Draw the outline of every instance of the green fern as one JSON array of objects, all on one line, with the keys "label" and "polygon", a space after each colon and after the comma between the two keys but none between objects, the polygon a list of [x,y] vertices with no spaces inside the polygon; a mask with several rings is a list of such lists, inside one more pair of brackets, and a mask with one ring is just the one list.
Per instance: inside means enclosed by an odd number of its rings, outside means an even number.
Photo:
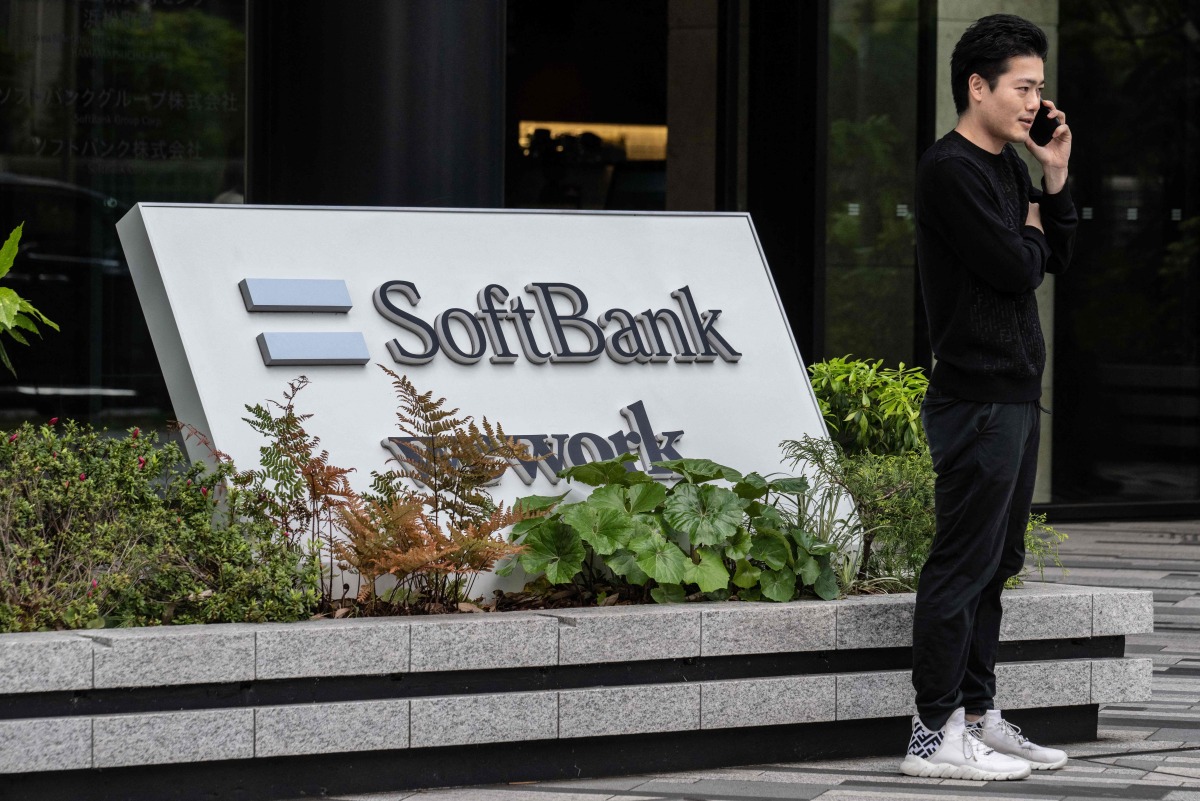
[{"label": "green fern", "polygon": [[[332,544],[336,540],[337,513],[354,495],[347,476],[354,470],[331,465],[328,451],[319,450],[320,438],[309,434],[303,426],[313,415],[296,413],[295,397],[311,382],[305,375],[290,381],[281,401],[268,400],[267,404],[245,405],[250,416],[242,419],[268,441],[259,448],[260,469],[241,471],[234,476],[235,485],[253,489],[275,524],[291,542],[297,542],[303,534],[307,536],[307,545],[314,555],[323,547],[330,555],[329,571],[332,575]],[[332,587],[326,589],[325,602],[332,600]]]}]

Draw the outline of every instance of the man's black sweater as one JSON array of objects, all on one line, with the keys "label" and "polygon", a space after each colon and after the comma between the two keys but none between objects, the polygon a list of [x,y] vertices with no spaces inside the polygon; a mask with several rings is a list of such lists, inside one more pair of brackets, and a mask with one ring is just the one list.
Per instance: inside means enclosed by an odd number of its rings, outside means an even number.
[{"label": "man's black sweater", "polygon": [[[936,365],[930,378],[931,385],[954,397],[981,402],[1022,402],[1040,399],[1045,350],[1035,294],[1046,272],[1055,273],[1067,269],[1078,219],[1067,188],[1051,196],[1032,187],[1027,167],[1009,143],[999,155],[987,152],[953,130],[925,152],[918,166],[915,207],[918,265]],[[1030,199],[1039,203],[1044,232],[1025,224]]]}]

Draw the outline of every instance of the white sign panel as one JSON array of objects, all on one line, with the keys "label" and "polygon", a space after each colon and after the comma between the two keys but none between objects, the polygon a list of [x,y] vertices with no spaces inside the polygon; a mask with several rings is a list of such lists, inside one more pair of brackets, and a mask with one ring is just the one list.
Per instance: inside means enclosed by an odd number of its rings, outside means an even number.
[{"label": "white sign panel", "polygon": [[243,468],[256,465],[261,439],[243,420],[246,405],[280,398],[289,380],[304,373],[312,382],[298,397],[298,409],[316,415],[306,426],[330,452],[331,464],[355,468],[351,483],[366,489],[372,470],[385,471],[396,447],[395,400],[383,364],[478,419],[485,415],[547,457],[541,464],[514,465],[493,494],[499,499],[554,492],[554,469],[627,451],[637,453],[643,470],[659,459],[697,457],[764,474],[782,470],[779,441],[826,432],[748,214],[588,213],[138,204],[117,226],[178,418],[203,430]]}]

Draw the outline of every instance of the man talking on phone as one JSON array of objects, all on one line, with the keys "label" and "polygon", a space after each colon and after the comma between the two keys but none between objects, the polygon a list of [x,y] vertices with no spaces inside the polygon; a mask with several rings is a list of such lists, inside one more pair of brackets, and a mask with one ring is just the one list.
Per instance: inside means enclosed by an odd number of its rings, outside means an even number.
[{"label": "man talking on phone", "polygon": [[[921,413],[936,471],[936,536],[919,582],[913,628],[913,678],[918,713],[901,771],[907,775],[982,780],[1021,779],[1033,769],[1055,769],[1067,763],[1067,753],[1033,744],[994,707],[995,665],[1001,619],[1001,592],[1006,579],[1021,571],[1037,462],[1045,349],[1035,294],[1046,273],[1061,272],[1069,263],[1078,219],[1066,185],[1072,137],[1064,112],[1042,97],[1048,43],[1042,29],[1018,16],[1002,14],[982,18],[966,29],[951,58],[952,89],[959,123],[924,154],[918,166],[915,208],[918,263],[935,364]],[[1035,188],[1014,144],[1023,144],[1042,167],[1041,189]],[[1041,108],[1053,135],[1042,146],[1031,140],[1030,131]]]}]

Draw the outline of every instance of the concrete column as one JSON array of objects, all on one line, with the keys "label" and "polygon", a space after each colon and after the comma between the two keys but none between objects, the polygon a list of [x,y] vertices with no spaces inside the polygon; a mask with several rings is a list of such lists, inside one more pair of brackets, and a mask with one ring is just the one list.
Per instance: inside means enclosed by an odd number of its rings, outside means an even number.
[{"label": "concrete column", "polygon": [[[938,93],[936,107],[937,135],[940,136],[953,129],[957,121],[950,83],[950,59],[955,45],[968,26],[978,18],[995,13],[1010,13],[1019,15],[1035,23],[1045,31],[1050,47],[1045,69],[1046,85],[1043,96],[1052,100],[1057,98],[1057,56],[1059,9],[1058,0],[939,0],[937,28],[937,81]],[[1042,328],[1046,339],[1047,362],[1043,380],[1043,405],[1053,411],[1054,341],[1054,276],[1048,276],[1037,292]],[[1051,486],[1053,417],[1043,416],[1037,483],[1034,498],[1035,503],[1049,502],[1051,498]],[[1042,172],[1040,166],[1024,146],[1018,145],[1016,149],[1026,162],[1035,186],[1039,184]]]}]

